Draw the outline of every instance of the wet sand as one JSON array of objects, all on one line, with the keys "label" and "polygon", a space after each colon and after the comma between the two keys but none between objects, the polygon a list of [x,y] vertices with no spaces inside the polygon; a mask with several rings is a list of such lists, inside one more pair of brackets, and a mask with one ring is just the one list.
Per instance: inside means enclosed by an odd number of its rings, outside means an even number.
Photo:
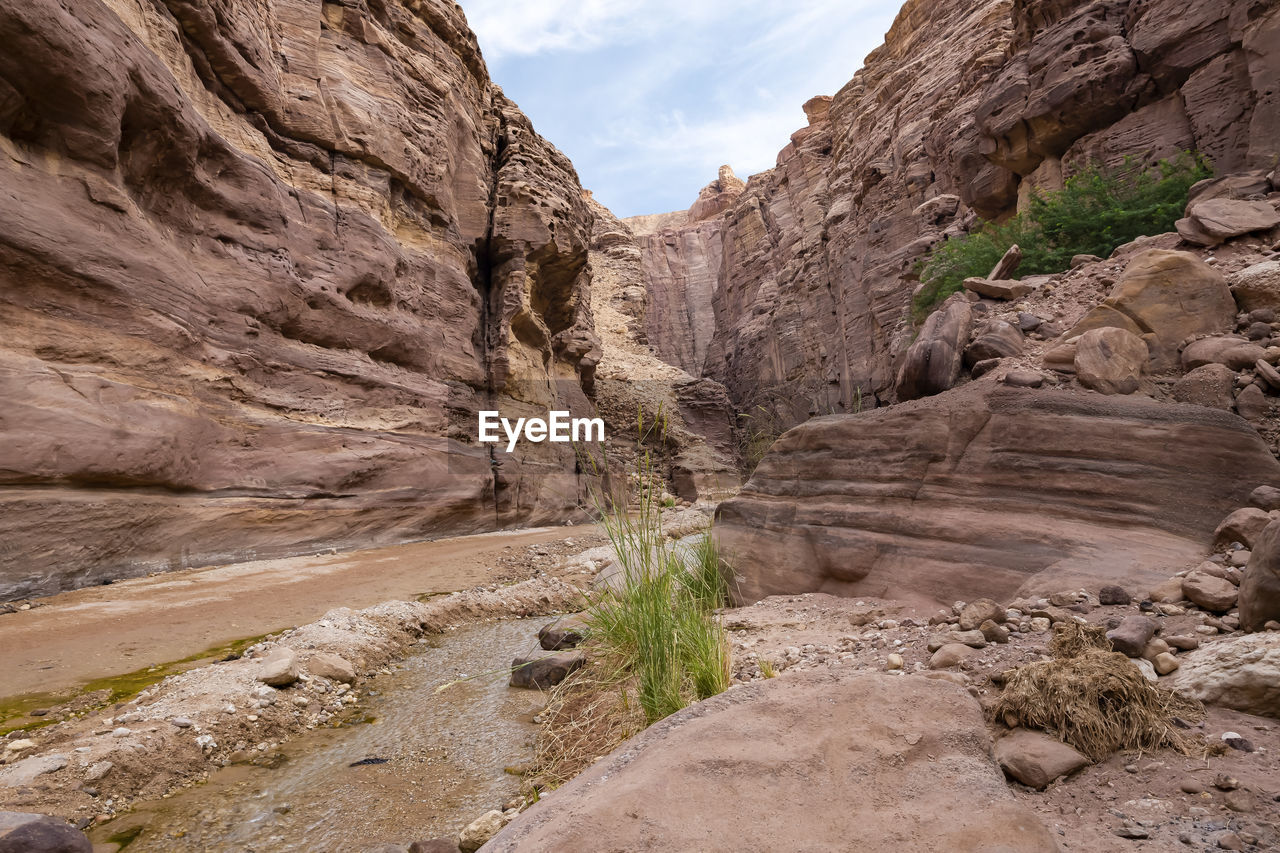
[{"label": "wet sand", "polygon": [[90,680],[119,675],[190,657],[242,638],[257,636],[313,621],[335,607],[363,608],[390,599],[404,599],[465,589],[499,580],[510,567],[499,567],[498,558],[528,546],[592,534],[591,525],[496,532],[344,553],[276,559],[166,573],[58,594],[41,600],[41,606],[0,616],[0,699],[29,694],[67,692]]}]

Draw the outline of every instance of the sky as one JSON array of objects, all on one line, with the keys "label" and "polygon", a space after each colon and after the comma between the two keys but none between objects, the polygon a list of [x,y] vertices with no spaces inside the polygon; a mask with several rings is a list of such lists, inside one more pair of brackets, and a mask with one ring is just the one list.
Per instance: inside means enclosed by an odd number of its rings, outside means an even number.
[{"label": "sky", "polygon": [[742,179],[771,167],[792,133],[807,123],[800,105],[814,95],[831,95],[848,82],[867,54],[882,42],[902,0],[460,0],[494,79],[534,122],[536,130],[572,158],[584,186],[619,217],[686,209],[726,162]]}]

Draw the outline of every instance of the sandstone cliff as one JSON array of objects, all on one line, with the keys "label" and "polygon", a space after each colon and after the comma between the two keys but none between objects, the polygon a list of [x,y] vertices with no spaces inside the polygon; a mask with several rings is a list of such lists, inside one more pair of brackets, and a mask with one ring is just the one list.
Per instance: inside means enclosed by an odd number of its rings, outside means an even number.
[{"label": "sandstone cliff", "polygon": [[883,44],[836,96],[806,103],[809,122],[779,155],[776,168],[754,177],[720,217],[650,217],[643,261],[653,309],[645,328],[656,352],[688,371],[724,382],[740,411],[766,405],[786,424],[890,400],[896,360],[913,337],[907,312],[918,260],[946,234],[960,233],[978,216],[994,219],[1012,213],[1033,186],[1053,187],[1085,159],[1161,158],[1194,147],[1210,157],[1221,174],[1248,168],[1273,168],[1279,155],[1280,4],[1273,0],[1175,3],[1169,0],[996,0],[975,3],[907,1]]},{"label": "sandstone cliff", "polygon": [[590,307],[588,251],[592,219],[570,162],[543,139],[491,81],[459,7],[443,0],[241,3],[228,0],[34,0],[0,7],[0,229],[0,394],[0,599],[156,570],[556,519],[575,509],[583,487],[570,449],[543,444],[508,458],[472,442],[478,408],[522,414],[554,407],[584,411],[598,353]]}]

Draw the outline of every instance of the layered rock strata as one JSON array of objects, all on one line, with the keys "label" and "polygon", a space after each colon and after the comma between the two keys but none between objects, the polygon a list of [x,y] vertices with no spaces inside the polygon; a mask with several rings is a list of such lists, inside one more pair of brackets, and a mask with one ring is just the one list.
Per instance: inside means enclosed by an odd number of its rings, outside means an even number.
[{"label": "layered rock strata", "polygon": [[995,600],[1085,586],[1091,589],[1119,579],[1151,587],[1167,577],[1171,568],[1200,562],[1222,517],[1244,503],[1255,486],[1280,484],[1280,466],[1256,432],[1242,418],[1214,409],[1137,398],[1012,388],[982,383],[862,415],[819,418],[788,431],[774,446],[738,497],[721,505],[714,530],[737,579],[735,598],[750,603],[772,594],[811,592],[944,602],[989,597]]},{"label": "layered rock strata", "polygon": [[[1175,3],[1170,0],[993,0],[976,3],[908,1],[880,46],[843,90],[805,105],[809,122],[780,153],[776,168],[751,178],[742,194],[718,219],[719,242],[704,239],[716,219],[646,217],[667,230],[647,247],[645,263],[657,313],[648,326],[655,350],[692,373],[721,381],[741,411],[765,404],[789,425],[814,415],[847,412],[895,399],[894,378],[914,332],[907,314],[918,262],[938,241],[968,229],[976,217],[1001,218],[1020,208],[1035,187],[1054,188],[1085,161],[1152,160],[1196,148],[1210,159],[1219,173],[1273,168],[1279,154],[1280,4],[1273,0]],[[668,296],[717,266],[709,332],[705,318],[692,336],[678,309],[664,309]],[[691,364],[686,340],[710,336],[702,363]]]},{"label": "layered rock strata", "polygon": [[367,545],[565,517],[584,489],[570,448],[544,444],[508,457],[473,441],[479,408],[523,415],[554,407],[584,412],[598,350],[590,308],[588,250],[592,220],[572,166],[492,83],[458,6],[438,0],[344,4],[285,0],[268,5],[209,0],[33,0],[0,8],[0,325],[0,394],[0,598],[39,593],[151,571],[333,547]]}]

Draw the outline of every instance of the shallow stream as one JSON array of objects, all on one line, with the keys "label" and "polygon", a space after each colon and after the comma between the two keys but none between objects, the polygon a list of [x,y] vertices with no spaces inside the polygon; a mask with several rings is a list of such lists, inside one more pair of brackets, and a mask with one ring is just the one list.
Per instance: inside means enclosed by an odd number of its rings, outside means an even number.
[{"label": "shallow stream", "polygon": [[[462,827],[491,808],[499,808],[519,792],[520,778],[504,772],[505,767],[527,763],[532,757],[536,729],[531,718],[542,706],[539,692],[508,688],[505,674],[480,675],[508,667],[512,658],[536,647],[537,620],[512,620],[472,626],[429,639],[391,675],[381,675],[364,685],[361,722],[306,733],[280,748],[268,766],[237,765],[216,771],[207,783],[136,809],[134,813],[97,829],[93,840],[100,842],[142,828],[127,852],[280,853],[287,851],[357,851],[385,842],[406,845],[415,840],[455,835]],[[481,676],[457,683],[437,694],[437,686],[471,676]]]}]

